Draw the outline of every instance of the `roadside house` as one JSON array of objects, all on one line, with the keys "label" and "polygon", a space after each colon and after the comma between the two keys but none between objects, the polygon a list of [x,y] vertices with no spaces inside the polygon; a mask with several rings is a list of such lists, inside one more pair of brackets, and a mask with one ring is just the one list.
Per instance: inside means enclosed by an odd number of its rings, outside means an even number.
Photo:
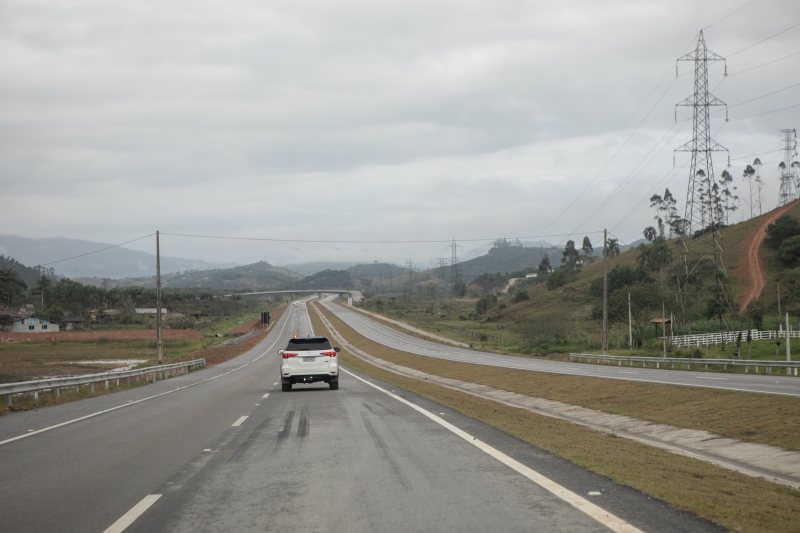
[{"label": "roadside house", "polygon": [[60,321],[63,325],[65,331],[80,330],[85,329],[85,325],[91,321],[86,318],[79,316],[66,316]]},{"label": "roadside house", "polygon": [[29,317],[14,321],[11,327],[11,333],[50,333],[59,331],[59,325],[48,320],[39,318],[34,316]]}]

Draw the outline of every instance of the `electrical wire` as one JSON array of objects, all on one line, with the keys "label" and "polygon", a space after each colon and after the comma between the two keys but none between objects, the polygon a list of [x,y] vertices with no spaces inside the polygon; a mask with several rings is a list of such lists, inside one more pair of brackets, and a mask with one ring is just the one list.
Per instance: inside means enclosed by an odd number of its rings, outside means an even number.
[{"label": "electrical wire", "polygon": [[59,263],[66,261],[83,257],[118,247],[150,237],[156,234],[152,233],[147,235],[131,240],[125,242],[90,252],[67,258],[42,264],[41,266],[46,266]]},{"label": "electrical wire", "polygon": [[[431,244],[450,243],[453,239],[443,240],[387,240],[379,241],[357,240],[330,240],[308,239],[285,239],[273,238],[219,236],[171,233],[161,232],[161,236],[171,236],[197,238],[268,242],[300,243],[313,244]],[[510,238],[523,239],[562,237],[569,237],[577,234],[577,231],[572,233],[545,235],[512,237]],[[492,242],[498,240],[498,237],[488,238],[458,239],[458,242]],[[603,232],[601,231],[581,232],[582,233],[597,234]]]},{"label": "electrical wire", "polygon": [[739,12],[753,4],[759,0],[753,0],[748,3],[732,12],[722,18],[711,24],[702,29],[705,30],[725,20],[735,14]]},{"label": "electrical wire", "polygon": [[800,26],[800,22],[793,25],[771,36],[756,43],[731,54],[728,54],[727,57],[728,58],[732,57],[763,43],[788,31],[799,26]]},{"label": "electrical wire", "polygon": [[800,51],[796,52],[780,58],[748,68],[743,70],[732,73],[727,75],[728,78],[737,75],[769,65],[783,60],[794,56],[800,54]]},{"label": "electrical wire", "polygon": [[777,112],[793,108],[800,106],[800,104],[795,104],[793,105],[774,110],[745,117],[734,119],[729,120],[729,122],[734,122],[738,121],[757,117]]}]

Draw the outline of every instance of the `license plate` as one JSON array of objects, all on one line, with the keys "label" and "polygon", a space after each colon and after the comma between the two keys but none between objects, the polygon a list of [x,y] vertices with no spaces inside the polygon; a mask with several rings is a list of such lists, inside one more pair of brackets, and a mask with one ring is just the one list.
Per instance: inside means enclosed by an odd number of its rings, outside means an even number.
[{"label": "license plate", "polygon": [[303,362],[315,362],[316,358],[317,357],[303,357]]}]

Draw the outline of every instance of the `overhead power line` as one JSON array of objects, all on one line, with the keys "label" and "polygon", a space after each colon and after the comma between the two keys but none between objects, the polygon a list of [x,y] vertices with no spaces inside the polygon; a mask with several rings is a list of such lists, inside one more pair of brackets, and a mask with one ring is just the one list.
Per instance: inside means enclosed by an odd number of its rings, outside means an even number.
[{"label": "overhead power line", "polygon": [[800,104],[793,105],[774,110],[744,117],[729,120],[729,122],[733,122],[748,119],[757,117],[789,109],[794,108],[800,106]]},{"label": "overhead power line", "polygon": [[90,252],[71,257],[58,260],[42,264],[41,266],[46,266],[70,260],[79,258],[98,253],[134,242],[153,236],[156,233],[152,233],[147,235],[118,244],[114,245]]},{"label": "overhead power line", "polygon": [[[319,244],[430,244],[451,243],[453,239],[443,240],[334,240],[310,239],[284,239],[278,238],[244,237],[221,236],[186,234],[168,233],[162,232],[161,236],[171,236],[195,238],[202,238],[228,240],[292,243]],[[577,232],[561,234],[511,237],[509,238],[522,239],[562,237],[566,237],[575,235],[579,233],[584,234],[595,234],[602,233],[602,231],[591,231],[587,232]],[[498,237],[488,238],[458,239],[459,242],[492,242],[498,240]]]},{"label": "overhead power line", "polygon": [[743,6],[739,8],[725,16],[713,23],[702,29],[705,30],[723,21],[737,13],[743,10],[753,4],[759,0],[752,0]]},{"label": "overhead power line", "polygon": [[744,48],[738,51],[727,55],[728,59],[729,58],[752,48],[772,39],[796,27],[800,26],[800,22],[793,25],[777,33],[758,42]]}]

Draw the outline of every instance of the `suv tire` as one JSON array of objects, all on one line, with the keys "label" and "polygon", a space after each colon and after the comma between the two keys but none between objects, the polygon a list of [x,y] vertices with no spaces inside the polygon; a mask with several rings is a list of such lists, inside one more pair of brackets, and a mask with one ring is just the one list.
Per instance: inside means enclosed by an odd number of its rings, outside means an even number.
[{"label": "suv tire", "polygon": [[330,386],[330,390],[337,390],[339,389],[339,385],[338,380],[336,381],[330,381],[329,384]]},{"label": "suv tire", "polygon": [[292,390],[292,383],[282,383],[282,390],[283,392],[287,392]]}]

